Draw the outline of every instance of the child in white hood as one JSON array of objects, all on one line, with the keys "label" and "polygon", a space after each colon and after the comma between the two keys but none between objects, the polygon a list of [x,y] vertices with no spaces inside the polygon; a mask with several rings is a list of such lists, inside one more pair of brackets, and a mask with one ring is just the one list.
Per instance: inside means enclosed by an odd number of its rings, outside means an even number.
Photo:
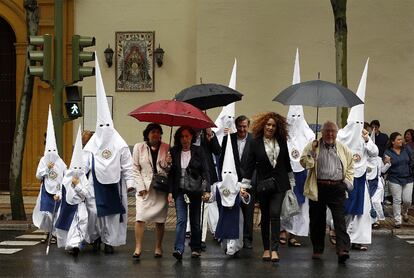
[{"label": "child in white hood", "polygon": [[56,222],[56,230],[58,247],[70,251],[75,256],[77,256],[84,242],[90,242],[87,232],[88,224],[88,214],[85,202],[86,198],[90,198],[91,194],[90,193],[89,183],[84,171],[82,156],[81,128],[79,127],[71,162],[70,169],[66,172],[62,182],[62,203],[58,218]]}]

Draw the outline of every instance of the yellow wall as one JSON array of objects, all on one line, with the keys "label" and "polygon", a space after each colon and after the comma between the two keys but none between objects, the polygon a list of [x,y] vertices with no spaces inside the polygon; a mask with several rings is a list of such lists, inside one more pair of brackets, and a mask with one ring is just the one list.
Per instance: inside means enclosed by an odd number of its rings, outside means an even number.
[{"label": "yellow wall", "polygon": [[[319,71],[322,79],[335,82],[335,56],[333,15],[329,0],[263,0],[259,1],[243,0],[187,0],[167,1],[157,0],[149,1],[125,0],[121,1],[75,0],[75,32],[84,35],[94,35],[97,40],[96,48],[101,64],[107,94],[114,96],[115,126],[130,145],[142,139],[142,129],[144,125],[125,115],[140,104],[159,99],[168,99],[185,87],[198,83],[201,76],[204,83],[213,82],[227,84],[234,59],[238,58],[237,88],[245,94],[243,101],[236,104],[236,113],[250,116],[260,111],[271,110],[286,114],[287,107],[271,101],[278,92],[291,84],[294,57],[297,46],[300,51],[301,73],[302,81],[316,79]],[[404,116],[412,108],[414,83],[411,77],[414,65],[413,53],[414,39],[412,35],[414,6],[410,0],[403,0],[396,2],[385,0],[349,0],[347,17],[348,27],[348,84],[350,89],[356,90],[366,59],[370,57],[366,98],[366,120],[380,119],[383,130],[389,133],[395,130],[401,131],[414,125],[414,118]],[[155,31],[156,46],[159,42],[166,52],[163,68],[155,68],[155,92],[145,93],[115,92],[115,68],[106,68],[103,52],[109,42],[114,49],[115,31]],[[94,94],[95,78],[88,78],[83,82],[85,95]],[[320,109],[320,120],[335,119],[335,109]],[[304,108],[308,122],[314,122],[316,111],[311,108]],[[219,114],[219,109],[213,109],[207,113],[214,119]]]},{"label": "yellow wall", "polygon": [[[101,1],[97,0],[90,0],[86,1],[75,0],[75,34],[96,36],[96,47],[97,55],[100,62],[106,93],[114,96],[114,125],[130,145],[142,140],[142,131],[145,125],[126,115],[140,105],[160,99],[170,99],[182,88],[194,83],[196,72],[196,1],[192,0],[158,1],[114,0]],[[160,44],[165,51],[164,64],[161,68],[155,67],[155,92],[115,92],[115,66],[107,67],[103,53],[109,44],[115,50],[115,35],[116,31],[155,31],[155,45]],[[90,77],[81,82],[83,86],[83,95],[95,95],[95,78]],[[93,13],[94,21],[89,19]]]},{"label": "yellow wall", "polygon": [[[27,131],[23,168],[22,183],[24,195],[33,195],[38,193],[40,183],[36,180],[35,175],[38,163],[44,152],[44,134],[46,131],[47,121],[48,105],[52,103],[52,91],[49,85],[37,79],[34,85],[33,95]],[[16,103],[18,108],[19,105],[24,76],[26,48],[27,46],[26,29],[25,12],[23,5],[23,0],[7,1],[9,0],[0,0],[0,16],[6,19],[14,30],[16,37]],[[38,0],[40,18],[39,25],[39,34],[54,33],[54,0]],[[66,44],[73,33],[73,0],[66,0],[64,15],[65,13],[64,46],[65,44],[64,54],[68,58],[64,60],[64,66],[70,69],[70,64],[65,63],[66,60],[70,61],[70,45]],[[69,162],[72,150],[72,123],[66,123],[64,129],[64,153],[62,156],[67,163]],[[65,79],[69,80],[69,70],[64,71]]]}]

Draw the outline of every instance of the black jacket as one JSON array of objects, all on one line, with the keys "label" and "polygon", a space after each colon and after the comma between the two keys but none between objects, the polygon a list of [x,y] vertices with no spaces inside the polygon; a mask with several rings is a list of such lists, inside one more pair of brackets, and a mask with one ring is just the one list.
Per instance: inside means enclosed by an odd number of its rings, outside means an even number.
[{"label": "black jacket", "polygon": [[209,178],[210,185],[218,181],[218,176],[216,170],[215,164],[212,155],[220,156],[222,148],[221,148],[217,138],[215,135],[208,143],[204,130],[200,138],[200,145],[204,151],[205,156],[207,163],[209,175],[210,180]]},{"label": "black jacket", "polygon": [[[246,140],[246,143],[240,160],[237,142],[237,133],[234,133],[230,135],[232,146],[234,159],[239,182],[242,180],[243,176],[243,169],[242,165],[246,165],[250,146],[249,142],[253,139],[252,133],[248,133]],[[228,139],[227,141],[228,136],[227,135],[223,137],[222,146],[222,152],[220,158],[220,174],[224,160],[225,152],[227,144]]]},{"label": "black jacket", "polygon": [[[194,175],[202,175],[203,179],[207,181],[207,186],[205,190],[206,192],[210,192],[210,179],[207,165],[204,152],[199,146],[192,145],[190,148],[191,154],[191,158],[188,167]],[[179,190],[179,186],[181,175],[181,155],[182,147],[174,146],[170,151],[172,159],[172,164],[168,176],[169,192],[176,196]]]},{"label": "black jacket", "polygon": [[248,156],[246,164],[242,165],[243,169],[243,178],[251,179],[255,168],[257,171],[257,182],[271,177],[275,178],[278,183],[281,187],[284,192],[290,189],[290,184],[289,180],[288,173],[292,171],[288,149],[286,141],[278,140],[278,143],[280,148],[280,152],[277,159],[276,167],[274,169],[270,162],[266,153],[264,144],[263,139],[263,135],[259,137],[254,139],[249,142],[250,143]]}]

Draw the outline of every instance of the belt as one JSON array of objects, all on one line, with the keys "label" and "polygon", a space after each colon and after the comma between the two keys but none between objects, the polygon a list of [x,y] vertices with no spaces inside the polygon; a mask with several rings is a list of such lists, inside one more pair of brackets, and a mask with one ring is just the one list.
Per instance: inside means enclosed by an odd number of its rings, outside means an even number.
[{"label": "belt", "polygon": [[325,185],[338,185],[343,183],[343,180],[330,180],[318,179],[317,182],[318,184]]}]

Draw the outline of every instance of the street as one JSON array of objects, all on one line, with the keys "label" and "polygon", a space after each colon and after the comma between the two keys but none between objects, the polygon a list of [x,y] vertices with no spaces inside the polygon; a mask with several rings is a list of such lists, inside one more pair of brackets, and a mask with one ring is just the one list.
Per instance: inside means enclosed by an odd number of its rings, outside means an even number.
[{"label": "street", "polygon": [[[133,231],[128,231],[127,245],[115,249],[115,254],[94,253],[90,247],[80,253],[78,258],[74,258],[69,254],[53,245],[48,256],[45,255],[46,243],[39,243],[33,246],[22,246],[23,250],[11,255],[0,255],[1,277],[114,277],[119,276],[128,277],[263,277],[270,275],[285,277],[410,277],[414,268],[414,243],[409,241],[414,240],[414,236],[393,236],[389,234],[377,234],[373,236],[373,243],[367,252],[351,251],[351,258],[346,265],[338,265],[335,250],[326,240],[326,250],[321,261],[311,260],[312,249],[308,239],[301,239],[304,247],[298,248],[281,246],[280,251],[281,262],[275,264],[261,261],[262,252],[260,234],[256,231],[253,250],[243,249],[238,258],[231,258],[225,255],[217,243],[208,236],[207,243],[207,251],[203,253],[201,259],[191,259],[189,249],[187,248],[182,262],[178,262],[171,256],[174,237],[174,231],[166,231],[164,242],[164,257],[160,259],[153,259],[153,231],[146,231],[144,239],[144,248],[140,261],[133,261],[131,257],[134,249],[134,236]],[[0,240],[19,240],[14,238],[24,233],[1,231]],[[36,235],[29,231],[23,234]]]}]

